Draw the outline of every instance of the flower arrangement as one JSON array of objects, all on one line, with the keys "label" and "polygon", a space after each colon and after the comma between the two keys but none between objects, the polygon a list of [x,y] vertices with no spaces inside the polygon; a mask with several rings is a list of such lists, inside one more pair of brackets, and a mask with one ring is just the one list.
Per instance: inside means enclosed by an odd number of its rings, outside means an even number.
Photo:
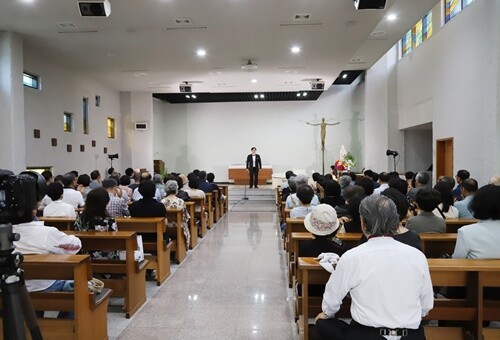
[{"label": "flower arrangement", "polygon": [[335,169],[339,171],[349,171],[356,166],[356,163],[353,155],[349,152],[347,152],[343,158],[336,161],[334,164]]}]

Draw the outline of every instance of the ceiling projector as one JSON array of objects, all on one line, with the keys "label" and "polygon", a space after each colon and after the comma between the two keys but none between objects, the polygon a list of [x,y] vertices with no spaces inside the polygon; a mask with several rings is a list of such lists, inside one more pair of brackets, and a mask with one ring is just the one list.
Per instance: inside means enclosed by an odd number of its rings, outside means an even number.
[{"label": "ceiling projector", "polygon": [[386,5],[386,0],[354,0],[354,5],[357,10],[372,9],[384,9]]},{"label": "ceiling projector", "polygon": [[311,84],[311,90],[324,90],[325,83],[323,82],[325,81],[313,81],[309,84]]},{"label": "ceiling projector", "polygon": [[247,64],[245,64],[241,66],[241,70],[247,72],[253,72],[258,70],[258,65],[251,62],[253,61],[249,60],[248,60]]},{"label": "ceiling projector", "polygon": [[186,84],[181,84],[179,85],[179,89],[181,93],[188,93],[192,92],[192,84],[184,83]]},{"label": "ceiling projector", "polygon": [[111,13],[111,6],[109,0],[93,0],[89,1],[78,1],[79,11],[82,17],[109,17]]}]

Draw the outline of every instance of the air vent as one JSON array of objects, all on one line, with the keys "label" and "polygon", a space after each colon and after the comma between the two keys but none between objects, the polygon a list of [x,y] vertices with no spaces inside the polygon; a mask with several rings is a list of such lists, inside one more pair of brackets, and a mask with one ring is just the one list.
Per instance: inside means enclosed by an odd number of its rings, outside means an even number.
[{"label": "air vent", "polygon": [[294,15],[293,20],[298,21],[305,21],[310,20],[311,16],[311,14],[309,13],[297,13],[295,14]]},{"label": "air vent", "polygon": [[357,23],[357,22],[353,20],[348,20],[350,21],[346,21],[344,22],[344,26],[349,27],[355,26]]},{"label": "air vent", "polygon": [[74,23],[70,22],[61,22],[57,24],[62,28],[66,29],[71,28],[77,28],[77,27]]},{"label": "air vent", "polygon": [[319,22],[321,23],[284,23],[280,24],[280,27],[300,26],[308,26],[317,27],[322,25],[323,23]]},{"label": "air vent", "polygon": [[348,64],[363,64],[367,63],[363,60],[363,58],[358,56],[357,57],[353,57],[349,62]]},{"label": "air vent", "polygon": [[58,31],[59,34],[74,34],[91,33],[96,33],[99,31],[95,30],[78,30],[74,31]]},{"label": "air vent", "polygon": [[374,31],[369,35],[373,38],[380,38],[385,36],[386,34],[386,32],[384,31]]},{"label": "air vent", "polygon": [[180,25],[191,25],[192,23],[191,19],[189,18],[175,18],[174,20],[175,24]]},{"label": "air vent", "polygon": [[277,67],[277,69],[282,70],[299,70],[306,69],[306,67],[302,66],[281,66]]}]

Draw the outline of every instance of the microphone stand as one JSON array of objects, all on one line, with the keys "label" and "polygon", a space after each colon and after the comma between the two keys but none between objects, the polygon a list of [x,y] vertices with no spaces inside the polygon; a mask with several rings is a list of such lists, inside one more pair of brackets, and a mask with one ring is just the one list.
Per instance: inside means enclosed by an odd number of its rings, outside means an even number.
[{"label": "microphone stand", "polygon": [[248,170],[247,173],[248,177],[247,175],[248,179],[247,177],[247,184],[245,184],[244,189],[244,198],[243,196],[242,200],[249,200],[249,198],[247,196],[247,185],[249,181],[249,175],[250,169],[246,169]]}]

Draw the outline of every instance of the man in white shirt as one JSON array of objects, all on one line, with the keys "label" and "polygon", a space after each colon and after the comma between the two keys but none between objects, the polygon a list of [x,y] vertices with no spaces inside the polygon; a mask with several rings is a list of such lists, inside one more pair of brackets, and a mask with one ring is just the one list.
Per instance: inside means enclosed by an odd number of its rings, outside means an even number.
[{"label": "man in white shirt", "polygon": [[75,218],[76,214],[74,206],[70,204],[66,203],[62,201],[63,193],[64,192],[62,184],[55,182],[48,185],[47,190],[47,196],[49,196],[52,201],[44,208],[43,213],[43,217],[64,217]]},{"label": "man in white shirt", "polygon": [[63,202],[67,203],[71,205],[76,209],[85,205],[82,194],[78,191],[74,189],[77,185],[77,179],[74,174],[70,173],[64,175],[62,180],[64,187]]},{"label": "man in white shirt", "polygon": [[[138,186],[134,190],[132,196],[132,201],[138,201],[144,197],[139,193]],[[140,182],[149,181],[147,180],[152,180],[152,177],[150,173],[146,172],[145,172],[140,175]],[[161,201],[162,197],[160,190],[156,187],[154,199],[155,198],[159,203]]]},{"label": "man in white shirt", "polygon": [[[68,235],[60,231],[54,227],[44,226],[44,221],[31,221],[33,222],[24,223],[13,226],[13,232],[20,234],[20,240],[14,242],[15,252],[19,252],[23,254],[76,254],[81,248],[81,240],[72,235]],[[65,287],[65,281],[57,280],[26,280],[26,285],[29,292],[49,290],[63,290]]]},{"label": "man in white shirt", "polygon": [[378,195],[388,188],[389,188],[389,184],[388,183],[390,178],[389,173],[385,172],[383,172],[379,174],[379,180],[380,186],[374,190],[374,194]]},{"label": "man in white shirt", "polygon": [[[385,196],[369,196],[362,201],[360,207],[362,230],[368,239],[367,243],[358,246],[344,253],[326,285],[322,305],[323,312],[316,317],[316,329],[320,339],[367,340],[384,338],[388,339],[417,340],[425,340],[424,330],[421,326],[421,320],[433,307],[433,290],[427,261],[423,253],[414,248],[393,239],[392,235],[396,232],[399,221],[396,205]],[[343,321],[333,319],[340,308],[343,299],[349,292],[351,297],[351,310],[352,321],[349,325]]]},{"label": "man in white shirt", "polygon": [[251,153],[247,157],[246,163],[246,167],[249,173],[249,188],[253,187],[258,188],[258,173],[262,166],[260,155],[256,154],[256,149],[257,148],[253,147],[251,149]]},{"label": "man in white shirt", "polygon": [[464,198],[464,199],[455,203],[454,205],[457,209],[459,213],[459,218],[473,218],[473,215],[471,211],[468,207],[478,189],[478,183],[475,179],[469,178],[461,182],[461,194]]},{"label": "man in white shirt", "polygon": [[[286,200],[286,208],[288,209],[292,209],[298,206],[299,204],[299,200],[297,197],[296,193],[293,193],[288,196]],[[308,185],[308,178],[306,175],[300,174],[295,177],[295,183],[297,192],[299,188],[299,187],[303,185]],[[320,201],[317,195],[314,195],[312,199],[310,204],[313,206],[316,206],[320,204]]]}]

